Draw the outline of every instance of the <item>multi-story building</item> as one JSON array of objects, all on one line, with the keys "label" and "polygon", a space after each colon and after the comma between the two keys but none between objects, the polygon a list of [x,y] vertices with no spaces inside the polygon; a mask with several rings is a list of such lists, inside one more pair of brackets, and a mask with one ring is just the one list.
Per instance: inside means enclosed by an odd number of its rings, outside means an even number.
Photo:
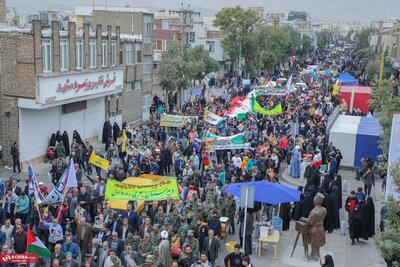
[{"label": "multi-story building", "polygon": [[371,25],[376,29],[371,35],[369,39],[369,44],[371,48],[378,52],[382,51],[387,52],[388,58],[392,61],[393,67],[398,68],[400,67],[400,20],[395,21],[393,20],[389,21],[381,21],[377,27],[377,21]]},{"label": "multi-story building", "polygon": [[225,64],[228,57],[221,45],[221,43],[224,38],[224,32],[217,27],[213,26],[213,22],[216,17],[203,17],[201,21],[195,22],[193,26],[194,38],[192,45],[202,45],[208,51],[211,58],[212,58],[219,63],[220,76],[223,76],[225,67]]},{"label": "multi-story building", "polygon": [[9,150],[12,142],[17,141],[20,146],[20,161],[39,159],[45,155],[51,135],[57,131],[67,132],[71,143],[73,131],[77,130],[84,140],[101,138],[103,123],[108,119],[116,121],[117,116],[123,114],[122,110],[130,109],[142,116],[143,112],[140,96],[137,106],[128,102],[135,101],[130,94],[135,91],[142,95],[142,82],[145,78],[151,82],[151,71],[146,74],[143,70],[143,37],[139,34],[121,34],[119,26],[97,24],[94,28],[86,24],[79,29],[74,22],[68,22],[68,30],[62,30],[59,21],[52,21],[50,27],[45,26],[38,20],[33,20],[31,28],[22,28],[0,25],[0,95],[0,144],[3,148],[6,161],[9,160]]},{"label": "multi-story building", "polygon": [[165,52],[170,44],[174,43],[181,47],[182,42],[181,19],[178,14],[172,14],[168,11],[160,11],[154,13],[153,38],[153,94],[159,96],[163,101],[167,100],[166,92],[159,86],[158,71],[162,54]]},{"label": "multi-story building", "polygon": [[123,121],[130,122],[137,122],[149,120],[150,114],[149,113],[153,95],[152,91],[153,83],[153,14],[146,11],[145,9],[108,7],[107,9],[99,7],[75,7],[75,19],[78,25],[85,22],[94,25],[120,27],[121,41],[121,51],[118,55],[125,69],[124,82],[124,89],[120,98],[112,97],[108,98],[108,116],[119,123]]}]

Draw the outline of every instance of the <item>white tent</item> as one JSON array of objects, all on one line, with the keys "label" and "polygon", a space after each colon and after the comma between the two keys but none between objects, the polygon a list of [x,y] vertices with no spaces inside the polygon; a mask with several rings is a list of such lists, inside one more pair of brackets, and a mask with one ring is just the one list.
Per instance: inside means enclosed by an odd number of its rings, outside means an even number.
[{"label": "white tent", "polygon": [[334,124],[330,132],[329,137],[329,141],[333,143],[333,145],[341,151],[343,158],[341,161],[341,166],[348,166],[353,167],[354,165],[356,145],[357,133],[359,122],[360,124],[361,117],[356,116],[352,116],[340,115]]}]

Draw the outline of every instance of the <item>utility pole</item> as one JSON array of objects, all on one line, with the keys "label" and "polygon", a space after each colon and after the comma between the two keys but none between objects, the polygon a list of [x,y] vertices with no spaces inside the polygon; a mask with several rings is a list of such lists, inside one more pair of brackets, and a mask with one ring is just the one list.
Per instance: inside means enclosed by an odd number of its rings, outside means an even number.
[{"label": "utility pole", "polygon": [[[193,11],[190,7],[190,4],[185,8],[182,2],[181,4],[181,8],[178,10],[171,10],[170,9],[169,14],[178,14],[180,18],[180,23],[177,25],[172,25],[180,28],[181,40],[182,51],[184,51],[184,47],[190,42],[191,32],[193,28],[193,23],[195,15],[196,16],[200,16],[200,12]],[[194,35],[193,38],[194,40]]]}]

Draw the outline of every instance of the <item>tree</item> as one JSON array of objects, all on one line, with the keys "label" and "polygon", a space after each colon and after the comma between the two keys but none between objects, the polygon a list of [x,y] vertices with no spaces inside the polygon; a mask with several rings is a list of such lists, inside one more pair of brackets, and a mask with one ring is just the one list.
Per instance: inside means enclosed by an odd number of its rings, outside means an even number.
[{"label": "tree", "polygon": [[185,60],[190,68],[187,72],[188,77],[189,77],[193,80],[203,81],[205,75],[211,72],[216,71],[219,69],[218,63],[213,59],[209,56],[209,52],[203,48],[205,47],[199,45],[192,48],[187,48],[185,52]]},{"label": "tree", "polygon": [[[376,245],[382,256],[388,264],[388,266],[400,266],[400,202],[390,198],[387,205],[388,211],[384,226],[384,232],[379,233],[376,239]],[[389,170],[391,174],[396,185],[400,188],[400,160],[399,160],[393,164],[391,169]]]},{"label": "tree", "polygon": [[299,55],[301,50],[302,43],[301,38],[301,34],[292,27],[287,26],[282,28],[283,32],[286,33],[288,40],[285,51],[286,51],[286,57],[289,57],[295,55]]},{"label": "tree", "polygon": [[372,97],[370,105],[374,110],[374,115],[379,117],[380,122],[383,130],[383,133],[381,137],[380,144],[383,152],[387,155],[388,153],[390,138],[392,119],[392,113],[400,111],[400,97],[394,95],[393,90],[392,81],[388,80],[383,80],[381,85],[379,88],[377,85],[373,86],[372,91]]},{"label": "tree", "polygon": [[289,39],[289,35],[278,28],[269,26],[262,26],[257,29],[255,36],[255,42],[256,46],[254,50],[256,54],[255,59],[255,65],[259,68],[270,70],[276,65],[284,61],[287,57],[286,50]]},{"label": "tree", "polygon": [[357,32],[356,31],[355,37],[356,45],[358,50],[364,49],[369,47],[369,37],[373,30],[372,28],[365,28],[361,30]]},{"label": "tree", "polygon": [[184,60],[184,55],[182,51],[176,44],[173,44],[168,47],[167,51],[163,53],[161,59],[159,72],[160,86],[164,89],[168,91],[178,90],[183,87],[188,85],[189,81],[187,76],[185,76],[186,72],[186,64]]},{"label": "tree", "polygon": [[314,50],[314,49],[311,37],[308,35],[304,34],[302,38],[302,46],[300,52],[300,56],[304,56],[307,55]]},{"label": "tree", "polygon": [[332,43],[334,35],[334,31],[328,29],[324,29],[317,33],[317,46],[322,49],[326,48]]},{"label": "tree", "polygon": [[216,16],[214,21],[214,25],[224,31],[225,36],[221,43],[222,46],[231,58],[238,60],[240,56],[244,57],[246,63],[254,57],[252,57],[254,50],[254,36],[253,34],[260,19],[256,12],[249,10],[241,9],[243,8],[236,6],[238,7],[231,7],[222,9]]}]

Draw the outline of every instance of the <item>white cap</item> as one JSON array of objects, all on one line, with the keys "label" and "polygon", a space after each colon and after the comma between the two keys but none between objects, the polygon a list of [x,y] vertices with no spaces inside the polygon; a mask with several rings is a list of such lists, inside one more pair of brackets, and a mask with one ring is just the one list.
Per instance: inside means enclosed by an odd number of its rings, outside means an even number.
[{"label": "white cap", "polygon": [[166,231],[162,231],[161,234],[161,238],[163,239],[167,239],[168,237],[168,232]]},{"label": "white cap", "polygon": [[296,150],[299,150],[300,148],[299,144],[298,146],[297,144],[295,147]]},{"label": "white cap", "polygon": [[42,182],[37,183],[40,185],[41,185],[45,184]]}]

